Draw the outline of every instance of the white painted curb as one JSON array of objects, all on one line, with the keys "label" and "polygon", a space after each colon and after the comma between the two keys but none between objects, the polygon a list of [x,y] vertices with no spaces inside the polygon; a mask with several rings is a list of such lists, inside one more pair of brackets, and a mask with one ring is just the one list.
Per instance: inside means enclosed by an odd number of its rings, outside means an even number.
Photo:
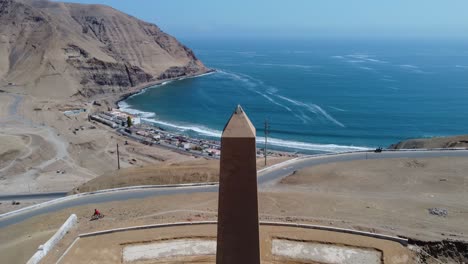
[{"label": "white painted curb", "polygon": [[276,226],[295,227],[300,228],[320,230],[336,232],[345,233],[355,235],[365,236],[380,239],[387,240],[399,243],[404,246],[408,246],[408,239],[399,237],[370,232],[354,230],[352,229],[343,228],[327,226],[292,223],[278,222],[260,221],[260,225]]},{"label": "white painted curb", "polygon": [[[293,227],[311,229],[345,233],[370,237],[392,241],[399,243],[405,246],[408,244],[408,239],[393,236],[350,229],[336,227],[316,225],[302,224],[294,223],[280,222],[260,221],[260,225],[271,226],[278,226]],[[81,238],[86,237],[101,235],[119,232],[139,230],[156,228],[169,227],[181,226],[194,225],[204,225],[213,224],[217,225],[217,221],[198,221],[194,222],[181,222],[161,224],[146,225],[121,228],[100,231],[88,233],[81,234],[77,237]]]},{"label": "white painted curb", "polygon": [[52,237],[44,244],[39,246],[39,247],[35,254],[31,257],[27,263],[28,264],[36,264],[40,262],[47,254],[63,237],[77,222],[77,216],[74,214],[72,214]]}]

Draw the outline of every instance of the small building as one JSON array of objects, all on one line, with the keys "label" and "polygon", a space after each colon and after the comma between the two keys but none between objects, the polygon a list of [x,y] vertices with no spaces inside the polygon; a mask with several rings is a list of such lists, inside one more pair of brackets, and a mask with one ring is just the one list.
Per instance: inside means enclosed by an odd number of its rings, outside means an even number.
[{"label": "small building", "polygon": [[96,121],[109,126],[113,128],[117,128],[118,126],[118,125],[111,121],[103,118],[101,116],[95,115],[91,115],[89,118],[92,120]]},{"label": "small building", "polygon": [[121,119],[125,121],[126,122],[128,117],[130,117],[133,125],[137,125],[141,123],[141,118],[137,116],[131,114],[120,110],[118,109],[112,109],[111,113],[112,115]]},{"label": "small building", "polygon": [[148,137],[149,135],[149,133],[143,130],[140,130],[136,132],[136,134],[141,136]]},{"label": "small building", "polygon": [[183,147],[185,150],[189,150],[192,149],[193,145],[194,144],[189,143],[185,143],[184,142]]}]

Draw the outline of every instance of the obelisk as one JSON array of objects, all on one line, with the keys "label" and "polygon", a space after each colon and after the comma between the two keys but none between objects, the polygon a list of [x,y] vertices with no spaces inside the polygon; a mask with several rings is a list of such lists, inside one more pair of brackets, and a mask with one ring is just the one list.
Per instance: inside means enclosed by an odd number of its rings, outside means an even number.
[{"label": "obelisk", "polygon": [[237,107],[223,130],[221,141],[221,151],[219,191],[216,264],[260,264],[259,230],[257,186],[256,155],[256,132],[255,128],[241,107]]}]

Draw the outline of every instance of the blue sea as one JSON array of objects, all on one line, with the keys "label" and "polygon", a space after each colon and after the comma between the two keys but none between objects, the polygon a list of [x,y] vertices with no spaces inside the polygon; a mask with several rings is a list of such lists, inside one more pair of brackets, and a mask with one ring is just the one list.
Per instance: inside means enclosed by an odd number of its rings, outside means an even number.
[{"label": "blue sea", "polygon": [[269,140],[271,148],[308,153],[340,152],[388,146],[404,139],[414,138],[468,134],[468,43],[443,41],[365,40],[306,40],[298,41],[245,39],[241,40],[185,40],[184,44],[192,48],[199,59],[217,72],[199,77],[170,82],[150,88],[121,102],[120,106],[128,111],[140,114],[145,121],[161,127],[194,137],[219,139],[222,129],[237,104],[241,104],[255,126],[259,143],[263,141],[265,120],[268,120],[270,129]]}]

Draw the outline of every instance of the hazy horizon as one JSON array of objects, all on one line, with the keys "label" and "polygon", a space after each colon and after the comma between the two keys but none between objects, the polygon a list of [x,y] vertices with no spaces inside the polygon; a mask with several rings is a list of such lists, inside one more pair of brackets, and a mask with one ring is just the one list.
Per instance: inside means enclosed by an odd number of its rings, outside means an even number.
[{"label": "hazy horizon", "polygon": [[398,0],[387,2],[364,0],[348,2],[340,2],[335,0],[317,1],[298,0],[287,3],[283,1],[260,1],[250,2],[243,0],[232,2],[221,2],[213,0],[197,1],[165,1],[141,0],[137,3],[128,1],[93,0],[65,0],[69,2],[96,4],[105,4],[143,20],[156,24],[164,31],[181,38],[234,38],[238,37],[253,38],[313,39],[320,38],[387,39],[410,39],[467,40],[468,17],[465,13],[468,8],[468,1],[460,0],[450,1],[450,5],[443,1],[431,0],[416,0],[412,1]]}]

